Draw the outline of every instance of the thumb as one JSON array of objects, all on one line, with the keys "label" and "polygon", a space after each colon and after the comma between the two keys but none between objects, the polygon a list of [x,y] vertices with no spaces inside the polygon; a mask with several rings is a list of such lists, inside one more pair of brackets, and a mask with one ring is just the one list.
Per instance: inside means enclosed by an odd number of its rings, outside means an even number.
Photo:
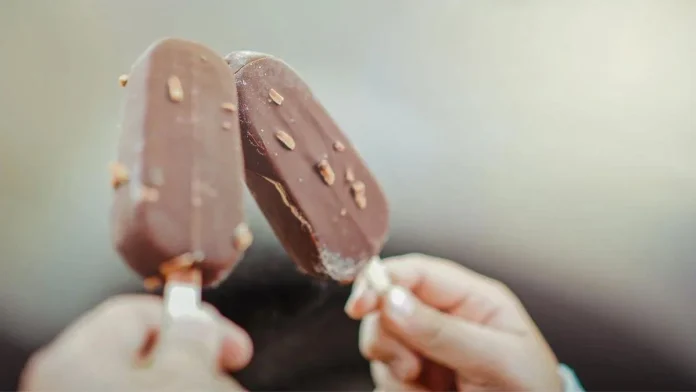
[{"label": "thumb", "polygon": [[487,375],[491,376],[495,373],[499,373],[512,345],[518,344],[512,335],[461,319],[441,312],[423,303],[407,290],[396,285],[389,290],[383,303],[381,319],[386,329],[396,336],[405,344],[425,357],[456,371],[465,371],[469,374]]}]

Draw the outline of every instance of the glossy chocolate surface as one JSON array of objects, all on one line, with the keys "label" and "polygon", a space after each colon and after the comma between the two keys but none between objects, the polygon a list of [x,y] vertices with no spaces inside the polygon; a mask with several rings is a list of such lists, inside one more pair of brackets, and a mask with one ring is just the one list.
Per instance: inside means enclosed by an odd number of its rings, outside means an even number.
[{"label": "glossy chocolate surface", "polygon": [[192,259],[202,271],[204,285],[213,284],[226,276],[251,240],[244,221],[242,205],[243,186],[243,166],[237,105],[237,94],[234,77],[224,59],[203,45],[178,39],[166,39],[152,45],[134,64],[125,88],[125,107],[117,165],[127,179],[113,182],[116,188],[112,214],[114,243],[119,252],[132,268],[144,277],[157,276],[163,263],[184,255]]},{"label": "glossy chocolate surface", "polygon": [[315,276],[325,276],[341,281],[352,281],[360,265],[379,253],[386,239],[388,230],[388,205],[382,190],[353,146],[299,76],[285,63],[270,56],[252,52],[236,52],[227,56],[227,60],[236,77],[238,93],[247,185],[279,239],[300,269]]}]

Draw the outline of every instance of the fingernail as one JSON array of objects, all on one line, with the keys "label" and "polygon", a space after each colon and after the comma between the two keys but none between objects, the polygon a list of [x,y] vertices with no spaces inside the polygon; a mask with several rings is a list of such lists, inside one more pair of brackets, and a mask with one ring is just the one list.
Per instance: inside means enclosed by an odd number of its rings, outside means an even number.
[{"label": "fingernail", "polygon": [[366,282],[362,279],[358,279],[354,284],[350,295],[348,299],[344,308],[346,313],[350,314],[354,307],[356,302],[362,297],[368,288]]},{"label": "fingernail", "polygon": [[413,314],[414,308],[414,301],[410,292],[403,288],[397,286],[391,288],[388,293],[386,310],[393,319],[400,320],[404,320]]},{"label": "fingernail", "polygon": [[371,288],[381,295],[388,291],[391,285],[391,280],[384,264],[379,258],[369,261],[363,273],[365,280]]}]

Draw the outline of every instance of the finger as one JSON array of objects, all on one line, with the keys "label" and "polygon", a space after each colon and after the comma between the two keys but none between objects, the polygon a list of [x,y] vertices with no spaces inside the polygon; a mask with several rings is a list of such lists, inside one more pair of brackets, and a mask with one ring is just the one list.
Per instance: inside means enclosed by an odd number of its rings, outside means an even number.
[{"label": "finger", "polygon": [[[422,301],[430,306],[473,322],[486,324],[510,331],[526,330],[530,324],[516,297],[501,283],[472,271],[452,261],[422,255],[414,254],[385,259],[385,267],[394,285],[402,286],[410,290]],[[357,293],[353,293],[349,303],[353,304],[347,311],[352,318],[360,318],[379,307],[380,301],[371,298],[377,297],[373,291],[366,288]]]},{"label": "finger", "polygon": [[362,354],[369,360],[376,360],[387,364],[396,378],[402,381],[411,381],[416,379],[419,375],[421,371],[421,360],[415,353],[388,333],[380,325],[378,313],[373,313],[366,316],[363,320],[360,327],[359,342],[359,347]]},{"label": "finger", "polygon": [[248,365],[252,358],[253,354],[253,345],[251,339],[246,331],[231,321],[221,316],[220,315],[223,338],[220,353],[220,365],[224,370],[235,371],[240,370]]},{"label": "finger", "polygon": [[370,289],[367,281],[362,274],[357,277],[352,289],[351,294],[345,306],[344,310],[348,316],[354,319],[360,319],[377,308],[378,302],[378,296],[374,291]]},{"label": "finger", "polygon": [[390,258],[385,260],[387,270],[394,284],[409,289],[422,301],[430,306],[443,310],[454,308],[472,294],[503,300],[498,284],[492,279],[464,267],[452,261],[419,254],[414,254]]},{"label": "finger", "polygon": [[393,391],[416,392],[424,392],[427,390],[416,384],[398,380],[391,372],[389,367],[385,364],[379,361],[373,361],[370,363],[371,367],[371,372],[375,386],[376,391],[384,392]]},{"label": "finger", "polygon": [[249,335],[245,330],[230,320],[220,314],[218,310],[213,306],[207,303],[203,303],[203,310],[211,316],[218,326],[218,332],[221,338],[219,350],[219,364],[222,369],[232,371],[240,370],[248,365],[253,355],[253,344]]},{"label": "finger", "polygon": [[491,374],[496,373],[505,367],[506,353],[518,342],[511,334],[486,327],[444,313],[424,304],[408,291],[398,286],[389,290],[383,307],[382,320],[384,328],[404,343],[422,355],[440,364],[455,370],[477,372],[477,374]]},{"label": "finger", "polygon": [[205,366],[215,364],[220,368],[231,371],[239,370],[244,367],[250,362],[253,352],[253,347],[250,337],[243,329],[219,314],[216,309],[208,304],[204,304],[203,308],[199,314],[193,316],[174,319],[162,332],[162,336],[158,349],[156,362],[167,364],[170,361],[194,361]]},{"label": "finger", "polygon": [[[493,291],[491,287],[491,280],[451,261],[418,254],[412,254],[383,259],[386,270],[394,285],[402,286],[412,291],[424,302],[439,309],[450,309],[456,307],[469,293],[474,292],[484,294]],[[360,318],[378,307],[377,294],[367,286],[365,278],[362,273],[357,279],[345,310],[351,317]]]}]

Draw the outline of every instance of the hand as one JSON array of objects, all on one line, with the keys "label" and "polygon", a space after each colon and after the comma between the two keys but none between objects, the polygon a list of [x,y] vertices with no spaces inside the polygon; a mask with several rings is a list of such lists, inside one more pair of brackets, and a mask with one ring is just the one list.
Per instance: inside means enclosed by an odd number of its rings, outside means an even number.
[{"label": "hand", "polygon": [[241,369],[248,364],[252,355],[252,346],[250,338],[244,330],[220,316],[212,306],[207,305],[203,310],[211,316],[204,321],[189,322],[176,320],[160,333],[163,316],[163,302],[159,297],[130,295],[113,298],[94,309],[68,328],[52,343],[33,356],[22,376],[21,390],[63,390],[67,391],[110,390],[128,391],[145,390],[189,390],[232,391],[244,389],[224,372]]},{"label": "hand", "polygon": [[363,275],[357,278],[346,307],[347,314],[353,318],[362,320],[360,334],[360,350],[371,361],[372,375],[379,391],[395,391],[456,390],[460,391],[511,390],[562,391],[562,381],[557,372],[558,363],[552,351],[515,295],[503,284],[469,270],[453,262],[422,255],[408,255],[385,260],[385,266],[394,286],[381,298],[369,288]]}]

